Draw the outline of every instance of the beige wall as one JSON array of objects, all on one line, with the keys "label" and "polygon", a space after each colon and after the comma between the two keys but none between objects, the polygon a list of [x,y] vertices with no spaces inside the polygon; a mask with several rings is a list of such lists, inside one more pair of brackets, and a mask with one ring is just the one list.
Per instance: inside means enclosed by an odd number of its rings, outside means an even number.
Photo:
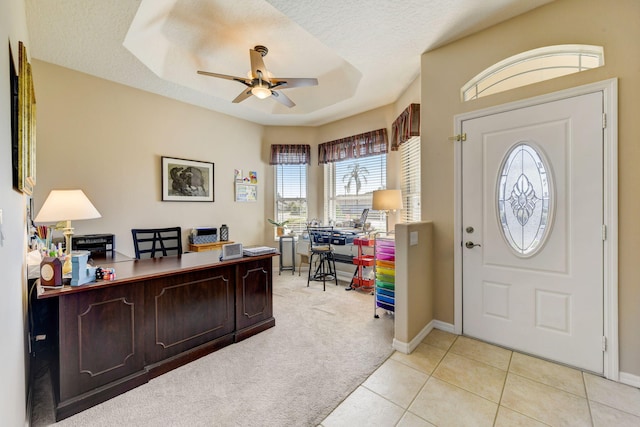
[{"label": "beige wall", "polygon": [[[52,188],[82,188],[101,214],[101,219],[73,222],[76,234],[89,233],[115,233],[117,250],[128,255],[134,255],[130,228],[180,226],[187,230],[195,226],[219,226],[224,223],[230,227],[230,239],[248,244],[261,244],[266,221],[264,213],[267,163],[261,154],[262,126],[172,100],[40,61],[33,62],[38,102],[38,183],[34,198],[37,211]],[[161,156],[213,162],[215,202],[161,202]],[[234,169],[242,169],[245,174],[257,170],[259,186],[257,203],[234,202]]]},{"label": "beige wall", "polygon": [[[620,370],[636,376],[640,375],[640,335],[636,332],[640,319],[640,264],[636,261],[640,248],[640,223],[637,219],[640,208],[640,200],[637,196],[637,184],[640,179],[640,145],[637,137],[640,133],[640,101],[640,57],[637,53],[640,46],[640,3],[636,0],[620,0],[613,3],[607,0],[559,0],[454,43],[424,54],[422,58],[422,121],[423,219],[434,221],[435,277],[435,319],[450,323],[454,322],[454,279],[453,256],[456,245],[453,239],[454,203],[453,144],[446,139],[453,134],[453,118],[457,114],[615,77],[619,79],[619,312]],[[543,46],[570,43],[600,45],[604,47],[605,63],[604,67],[505,92],[463,104],[459,95],[460,87],[475,75],[489,66],[512,55]]]},{"label": "beige wall", "polygon": [[23,41],[28,50],[30,46],[26,23],[25,2],[21,0],[2,0],[0,4],[0,37],[3,41],[0,45],[0,205],[2,220],[0,226],[0,271],[2,275],[2,296],[0,300],[0,340],[2,347],[0,354],[0,416],[2,425],[13,426],[26,425],[27,415],[26,411],[28,371],[27,308],[28,295],[26,277],[25,254],[27,249],[26,232],[26,207],[29,201],[28,197],[14,190],[12,185],[11,124],[11,113],[9,75],[9,45],[13,54],[13,61],[18,72],[18,42]]},{"label": "beige wall", "polygon": [[[395,298],[396,305],[395,316],[395,333],[394,340],[395,348],[399,349],[397,345],[405,346],[412,351],[420,342],[433,319],[433,224],[429,222],[417,222],[406,224],[398,224],[395,228],[396,267]],[[415,233],[416,241],[412,244],[411,239],[411,233]]]}]

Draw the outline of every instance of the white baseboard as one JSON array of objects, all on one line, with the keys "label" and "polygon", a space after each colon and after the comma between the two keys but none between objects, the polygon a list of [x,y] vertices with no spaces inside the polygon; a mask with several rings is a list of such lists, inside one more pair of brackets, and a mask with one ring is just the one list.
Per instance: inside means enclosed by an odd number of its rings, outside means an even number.
[{"label": "white baseboard", "polygon": [[393,340],[392,347],[396,350],[406,354],[410,354],[424,339],[433,329],[438,329],[447,332],[454,333],[454,326],[451,324],[436,320],[432,320],[409,342],[403,342],[398,340],[394,338]]},{"label": "white baseboard", "polygon": [[431,331],[434,327],[433,325],[434,321],[432,320],[408,343],[400,341],[394,338],[392,346],[396,350],[406,354],[410,354],[424,339]]},{"label": "white baseboard", "polygon": [[619,382],[628,385],[638,388],[640,388],[640,376],[635,375],[630,373],[620,372],[619,375]]},{"label": "white baseboard", "polygon": [[435,330],[436,329],[437,329],[454,334],[456,334],[455,330],[455,326],[452,324],[437,320],[433,320]]}]

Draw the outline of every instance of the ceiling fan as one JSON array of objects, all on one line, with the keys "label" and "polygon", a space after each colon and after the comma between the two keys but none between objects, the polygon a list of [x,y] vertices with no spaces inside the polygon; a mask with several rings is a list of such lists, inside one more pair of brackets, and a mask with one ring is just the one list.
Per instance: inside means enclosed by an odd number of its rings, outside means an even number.
[{"label": "ceiling fan", "polygon": [[198,70],[197,73],[204,75],[236,81],[244,84],[247,88],[234,99],[232,103],[238,103],[253,95],[260,99],[264,99],[271,97],[282,104],[290,108],[296,104],[279,90],[284,89],[307,86],[314,86],[318,84],[317,78],[270,78],[262,58],[268,53],[268,49],[264,46],[259,45],[249,50],[250,56],[251,68],[250,77],[240,77]]}]

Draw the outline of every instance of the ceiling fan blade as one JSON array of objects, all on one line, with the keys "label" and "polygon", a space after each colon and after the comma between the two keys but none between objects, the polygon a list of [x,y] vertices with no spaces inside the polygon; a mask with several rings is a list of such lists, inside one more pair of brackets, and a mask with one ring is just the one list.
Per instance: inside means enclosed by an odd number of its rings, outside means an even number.
[{"label": "ceiling fan blade", "polygon": [[251,89],[247,90],[245,90],[238,95],[232,102],[234,103],[238,103],[241,102],[251,96]]},{"label": "ceiling fan blade", "polygon": [[318,85],[318,80],[315,78],[280,78],[276,79],[272,79],[272,88],[284,89],[291,88],[309,86],[314,86]]},{"label": "ceiling fan blade", "polygon": [[244,84],[248,86],[250,86],[251,82],[251,80],[246,78],[216,73],[198,70],[197,73],[203,75],[220,78],[224,79],[237,81]]},{"label": "ceiling fan blade", "polygon": [[289,98],[281,92],[272,90],[272,98],[273,98],[280,103],[290,108],[295,106],[296,104]]},{"label": "ceiling fan blade", "polygon": [[253,77],[262,79],[263,81],[270,82],[270,80],[268,76],[266,67],[263,60],[262,54],[254,49],[250,49],[251,72]]}]

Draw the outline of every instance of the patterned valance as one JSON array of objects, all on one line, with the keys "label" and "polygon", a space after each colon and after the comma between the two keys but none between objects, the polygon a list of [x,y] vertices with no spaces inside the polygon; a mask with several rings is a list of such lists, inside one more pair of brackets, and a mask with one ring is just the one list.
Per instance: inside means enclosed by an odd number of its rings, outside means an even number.
[{"label": "patterned valance", "polygon": [[311,149],[310,145],[292,144],[273,144],[271,148],[270,165],[289,164],[310,164],[310,153]]},{"label": "patterned valance", "polygon": [[397,151],[400,145],[408,141],[411,137],[420,135],[420,104],[410,104],[392,124],[392,130],[391,151]]},{"label": "patterned valance", "polygon": [[319,144],[318,149],[318,164],[324,164],[347,159],[360,158],[388,153],[388,140],[386,127],[384,128],[357,135],[347,137],[337,140]]}]

